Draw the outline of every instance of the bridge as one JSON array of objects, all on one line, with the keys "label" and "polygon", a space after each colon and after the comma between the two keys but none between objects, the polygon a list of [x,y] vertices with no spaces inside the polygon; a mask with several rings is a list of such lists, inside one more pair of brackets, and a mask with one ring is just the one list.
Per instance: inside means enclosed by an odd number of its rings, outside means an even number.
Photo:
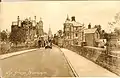
[{"label": "bridge", "polygon": [[38,48],[33,49],[29,50],[25,50],[23,51],[17,52],[1,55],[0,56],[0,74],[2,78],[24,78],[29,77],[27,78],[35,77],[33,78],[46,77],[86,77],[90,76],[99,77],[105,76],[106,77],[117,77],[117,75],[96,64],[89,60],[81,56],[76,53],[66,49],[57,47],[54,44],[52,49]]}]

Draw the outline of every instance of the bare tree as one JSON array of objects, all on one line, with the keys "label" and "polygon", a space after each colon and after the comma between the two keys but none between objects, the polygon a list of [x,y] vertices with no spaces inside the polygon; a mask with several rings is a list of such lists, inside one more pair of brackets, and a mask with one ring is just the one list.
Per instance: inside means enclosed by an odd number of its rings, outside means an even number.
[{"label": "bare tree", "polygon": [[116,12],[115,18],[114,16],[115,22],[113,22],[114,24],[118,23],[120,26],[120,12],[118,12],[117,14]]},{"label": "bare tree", "polygon": [[16,46],[17,48],[17,44],[20,43],[27,41],[26,40],[26,34],[25,30],[21,29],[23,28],[18,28],[18,29],[13,31],[10,33],[10,37],[9,38],[11,42],[16,44]]},{"label": "bare tree", "polygon": [[107,23],[111,26],[116,26],[114,25],[119,24],[120,26],[120,12],[116,13],[116,15],[114,17],[114,21],[113,22],[109,22]]},{"label": "bare tree", "polygon": [[120,35],[120,28],[116,27],[114,30],[117,35]]}]

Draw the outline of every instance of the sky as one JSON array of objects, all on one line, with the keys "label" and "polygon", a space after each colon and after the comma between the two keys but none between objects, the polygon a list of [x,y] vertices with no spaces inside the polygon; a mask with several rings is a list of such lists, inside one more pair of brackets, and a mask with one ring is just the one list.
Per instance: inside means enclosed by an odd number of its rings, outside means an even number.
[{"label": "sky", "polygon": [[116,13],[120,12],[120,1],[24,1],[22,2],[4,2],[0,3],[1,7],[0,16],[0,28],[1,30],[6,29],[11,30],[11,27],[12,21],[16,21],[17,20],[17,16],[20,16],[20,19],[23,19],[27,17],[31,17],[33,20],[34,16],[37,16],[37,21],[39,21],[41,16],[44,25],[43,26],[45,32],[48,32],[49,26],[50,25],[53,34],[54,33],[55,33],[60,29],[64,30],[63,29],[63,24],[65,21],[67,17],[67,13],[70,19],[73,16],[75,16],[77,22],[84,23],[86,28],[87,26],[90,22],[92,26],[100,24],[105,31],[109,31],[108,21],[109,22],[110,22],[114,21],[114,17]]}]

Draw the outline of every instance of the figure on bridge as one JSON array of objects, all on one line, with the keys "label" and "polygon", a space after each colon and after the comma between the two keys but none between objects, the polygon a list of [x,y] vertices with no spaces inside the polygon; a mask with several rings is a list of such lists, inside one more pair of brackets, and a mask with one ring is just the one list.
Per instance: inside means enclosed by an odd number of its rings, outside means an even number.
[{"label": "figure on bridge", "polygon": [[41,46],[41,40],[38,40],[38,48],[42,47]]}]

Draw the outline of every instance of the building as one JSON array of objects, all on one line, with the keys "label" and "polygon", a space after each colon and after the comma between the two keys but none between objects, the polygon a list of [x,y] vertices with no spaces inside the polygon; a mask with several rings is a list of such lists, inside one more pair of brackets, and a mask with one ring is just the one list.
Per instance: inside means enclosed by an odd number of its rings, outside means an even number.
[{"label": "building", "polygon": [[36,26],[37,28],[37,36],[39,37],[44,35],[43,26],[43,22],[40,17],[40,21],[39,21]]},{"label": "building", "polygon": [[98,28],[91,28],[91,24],[89,24],[88,27],[89,28],[84,30],[85,37],[85,41],[88,47],[89,46],[98,46],[99,38],[100,40],[100,35],[97,29]]},{"label": "building", "polygon": [[58,45],[58,39],[59,37],[55,34],[54,33],[53,43],[56,45]]},{"label": "building", "polygon": [[52,39],[53,37],[52,32],[50,27],[49,25],[48,35],[48,39]]},{"label": "building", "polygon": [[67,15],[67,18],[64,24],[64,30],[63,31],[64,35],[64,39],[65,43],[64,41],[65,44],[63,45],[70,45],[68,44],[73,45],[81,45],[81,43],[83,40],[84,30],[83,32],[84,28],[84,24],[82,24],[78,22],[76,22],[75,17],[76,16],[71,17],[71,21]]},{"label": "building", "polygon": [[13,21],[12,24],[11,28],[11,32],[20,30],[20,29],[24,30],[24,31],[26,35],[26,39],[27,43],[29,41],[34,41],[35,38],[39,38],[40,36],[44,35],[43,26],[43,20],[42,22],[41,18],[39,22],[36,21],[36,17],[35,15],[33,20],[31,20],[30,16],[29,19],[27,18],[23,20],[20,20],[20,18],[18,15],[17,20],[18,21]]}]

